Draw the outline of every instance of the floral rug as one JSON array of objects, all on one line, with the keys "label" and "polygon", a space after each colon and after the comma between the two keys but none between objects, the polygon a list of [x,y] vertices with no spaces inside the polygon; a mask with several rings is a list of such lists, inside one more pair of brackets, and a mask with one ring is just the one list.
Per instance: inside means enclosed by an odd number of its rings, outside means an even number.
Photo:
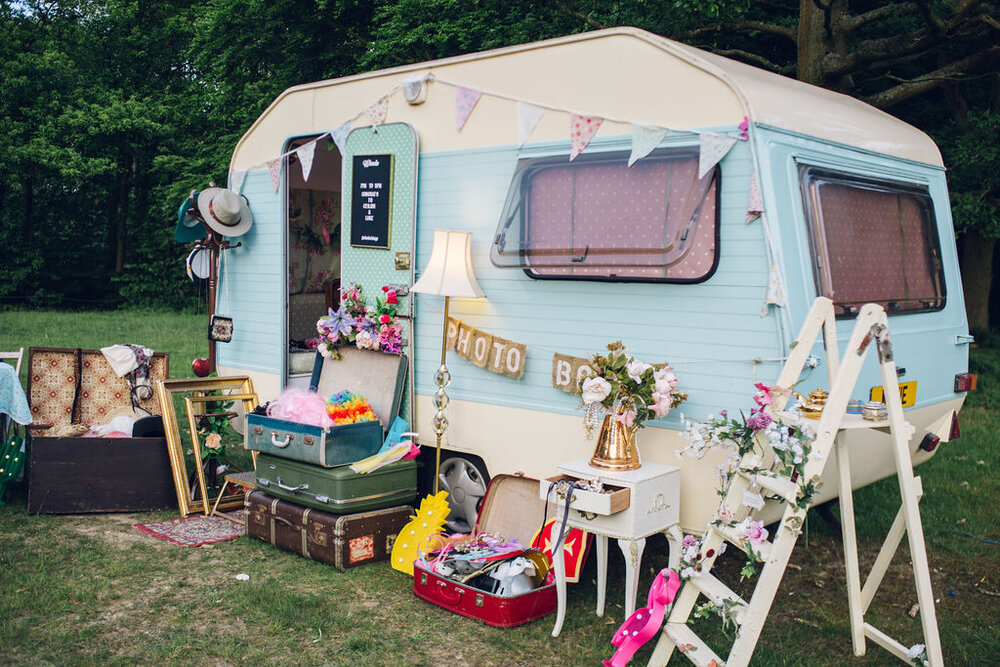
[{"label": "floral rug", "polygon": [[[242,523],[237,523],[218,516],[193,515],[188,517],[179,518],[163,521],[135,524],[136,528],[159,539],[163,539],[178,545],[195,547],[234,539],[244,534],[244,527]],[[242,512],[235,512],[230,515],[241,519]]]}]

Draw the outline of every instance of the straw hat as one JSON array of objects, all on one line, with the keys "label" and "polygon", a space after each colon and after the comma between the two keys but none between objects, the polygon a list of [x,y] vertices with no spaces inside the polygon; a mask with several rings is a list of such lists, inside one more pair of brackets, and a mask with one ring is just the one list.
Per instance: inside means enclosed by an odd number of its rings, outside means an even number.
[{"label": "straw hat", "polygon": [[247,232],[252,224],[252,215],[245,198],[228,189],[218,188],[208,188],[200,193],[197,200],[197,205],[202,218],[211,229],[224,236],[231,237],[239,236]]}]

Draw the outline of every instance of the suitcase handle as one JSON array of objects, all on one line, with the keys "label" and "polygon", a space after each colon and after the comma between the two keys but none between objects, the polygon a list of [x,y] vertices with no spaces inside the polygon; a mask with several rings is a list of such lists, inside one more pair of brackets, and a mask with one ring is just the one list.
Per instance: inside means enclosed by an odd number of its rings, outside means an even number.
[{"label": "suitcase handle", "polygon": [[286,525],[291,528],[295,528],[295,525],[290,521],[282,517],[278,516],[272,516],[272,520]]},{"label": "suitcase handle", "polygon": [[455,596],[449,595],[447,590],[448,584],[443,581],[438,581],[440,597],[446,602],[452,605],[459,605],[462,601],[464,590],[459,587],[455,586]]},{"label": "suitcase handle", "polygon": [[278,432],[272,432],[271,443],[274,447],[279,448],[283,448],[287,447],[290,443],[291,439],[291,433],[286,433],[283,441],[278,441]]},{"label": "suitcase handle", "polygon": [[301,484],[295,487],[289,486],[283,484],[280,477],[278,477],[275,483],[281,489],[290,492],[297,492],[301,490],[307,490],[310,486],[307,484]]}]

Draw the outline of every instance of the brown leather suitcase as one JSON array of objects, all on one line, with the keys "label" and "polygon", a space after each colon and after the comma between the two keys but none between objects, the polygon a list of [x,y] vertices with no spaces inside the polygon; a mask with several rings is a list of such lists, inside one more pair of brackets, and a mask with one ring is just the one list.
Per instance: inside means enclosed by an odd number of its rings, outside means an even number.
[{"label": "brown leather suitcase", "polygon": [[272,497],[259,491],[251,491],[245,498],[245,518],[247,535],[310,559],[332,564],[340,570],[388,560],[397,534],[410,519],[414,509],[407,505],[352,514],[333,514]]}]

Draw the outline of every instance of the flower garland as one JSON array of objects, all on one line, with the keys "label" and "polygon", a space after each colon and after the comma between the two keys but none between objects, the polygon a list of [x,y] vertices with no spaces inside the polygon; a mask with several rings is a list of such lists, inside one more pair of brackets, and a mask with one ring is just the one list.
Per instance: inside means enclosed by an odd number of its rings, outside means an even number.
[{"label": "flower garland", "polygon": [[402,326],[396,323],[398,293],[387,286],[381,287],[384,295],[376,299],[376,305],[373,309],[368,307],[360,284],[356,283],[342,290],[341,303],[337,310],[328,309],[328,315],[317,320],[316,348],[324,358],[339,358],[339,348],[352,343],[359,348],[400,354],[403,343],[402,336]]},{"label": "flower garland", "polygon": [[366,398],[358,394],[347,391],[342,391],[331,396],[327,403],[327,413],[336,425],[350,424],[378,420]]}]

